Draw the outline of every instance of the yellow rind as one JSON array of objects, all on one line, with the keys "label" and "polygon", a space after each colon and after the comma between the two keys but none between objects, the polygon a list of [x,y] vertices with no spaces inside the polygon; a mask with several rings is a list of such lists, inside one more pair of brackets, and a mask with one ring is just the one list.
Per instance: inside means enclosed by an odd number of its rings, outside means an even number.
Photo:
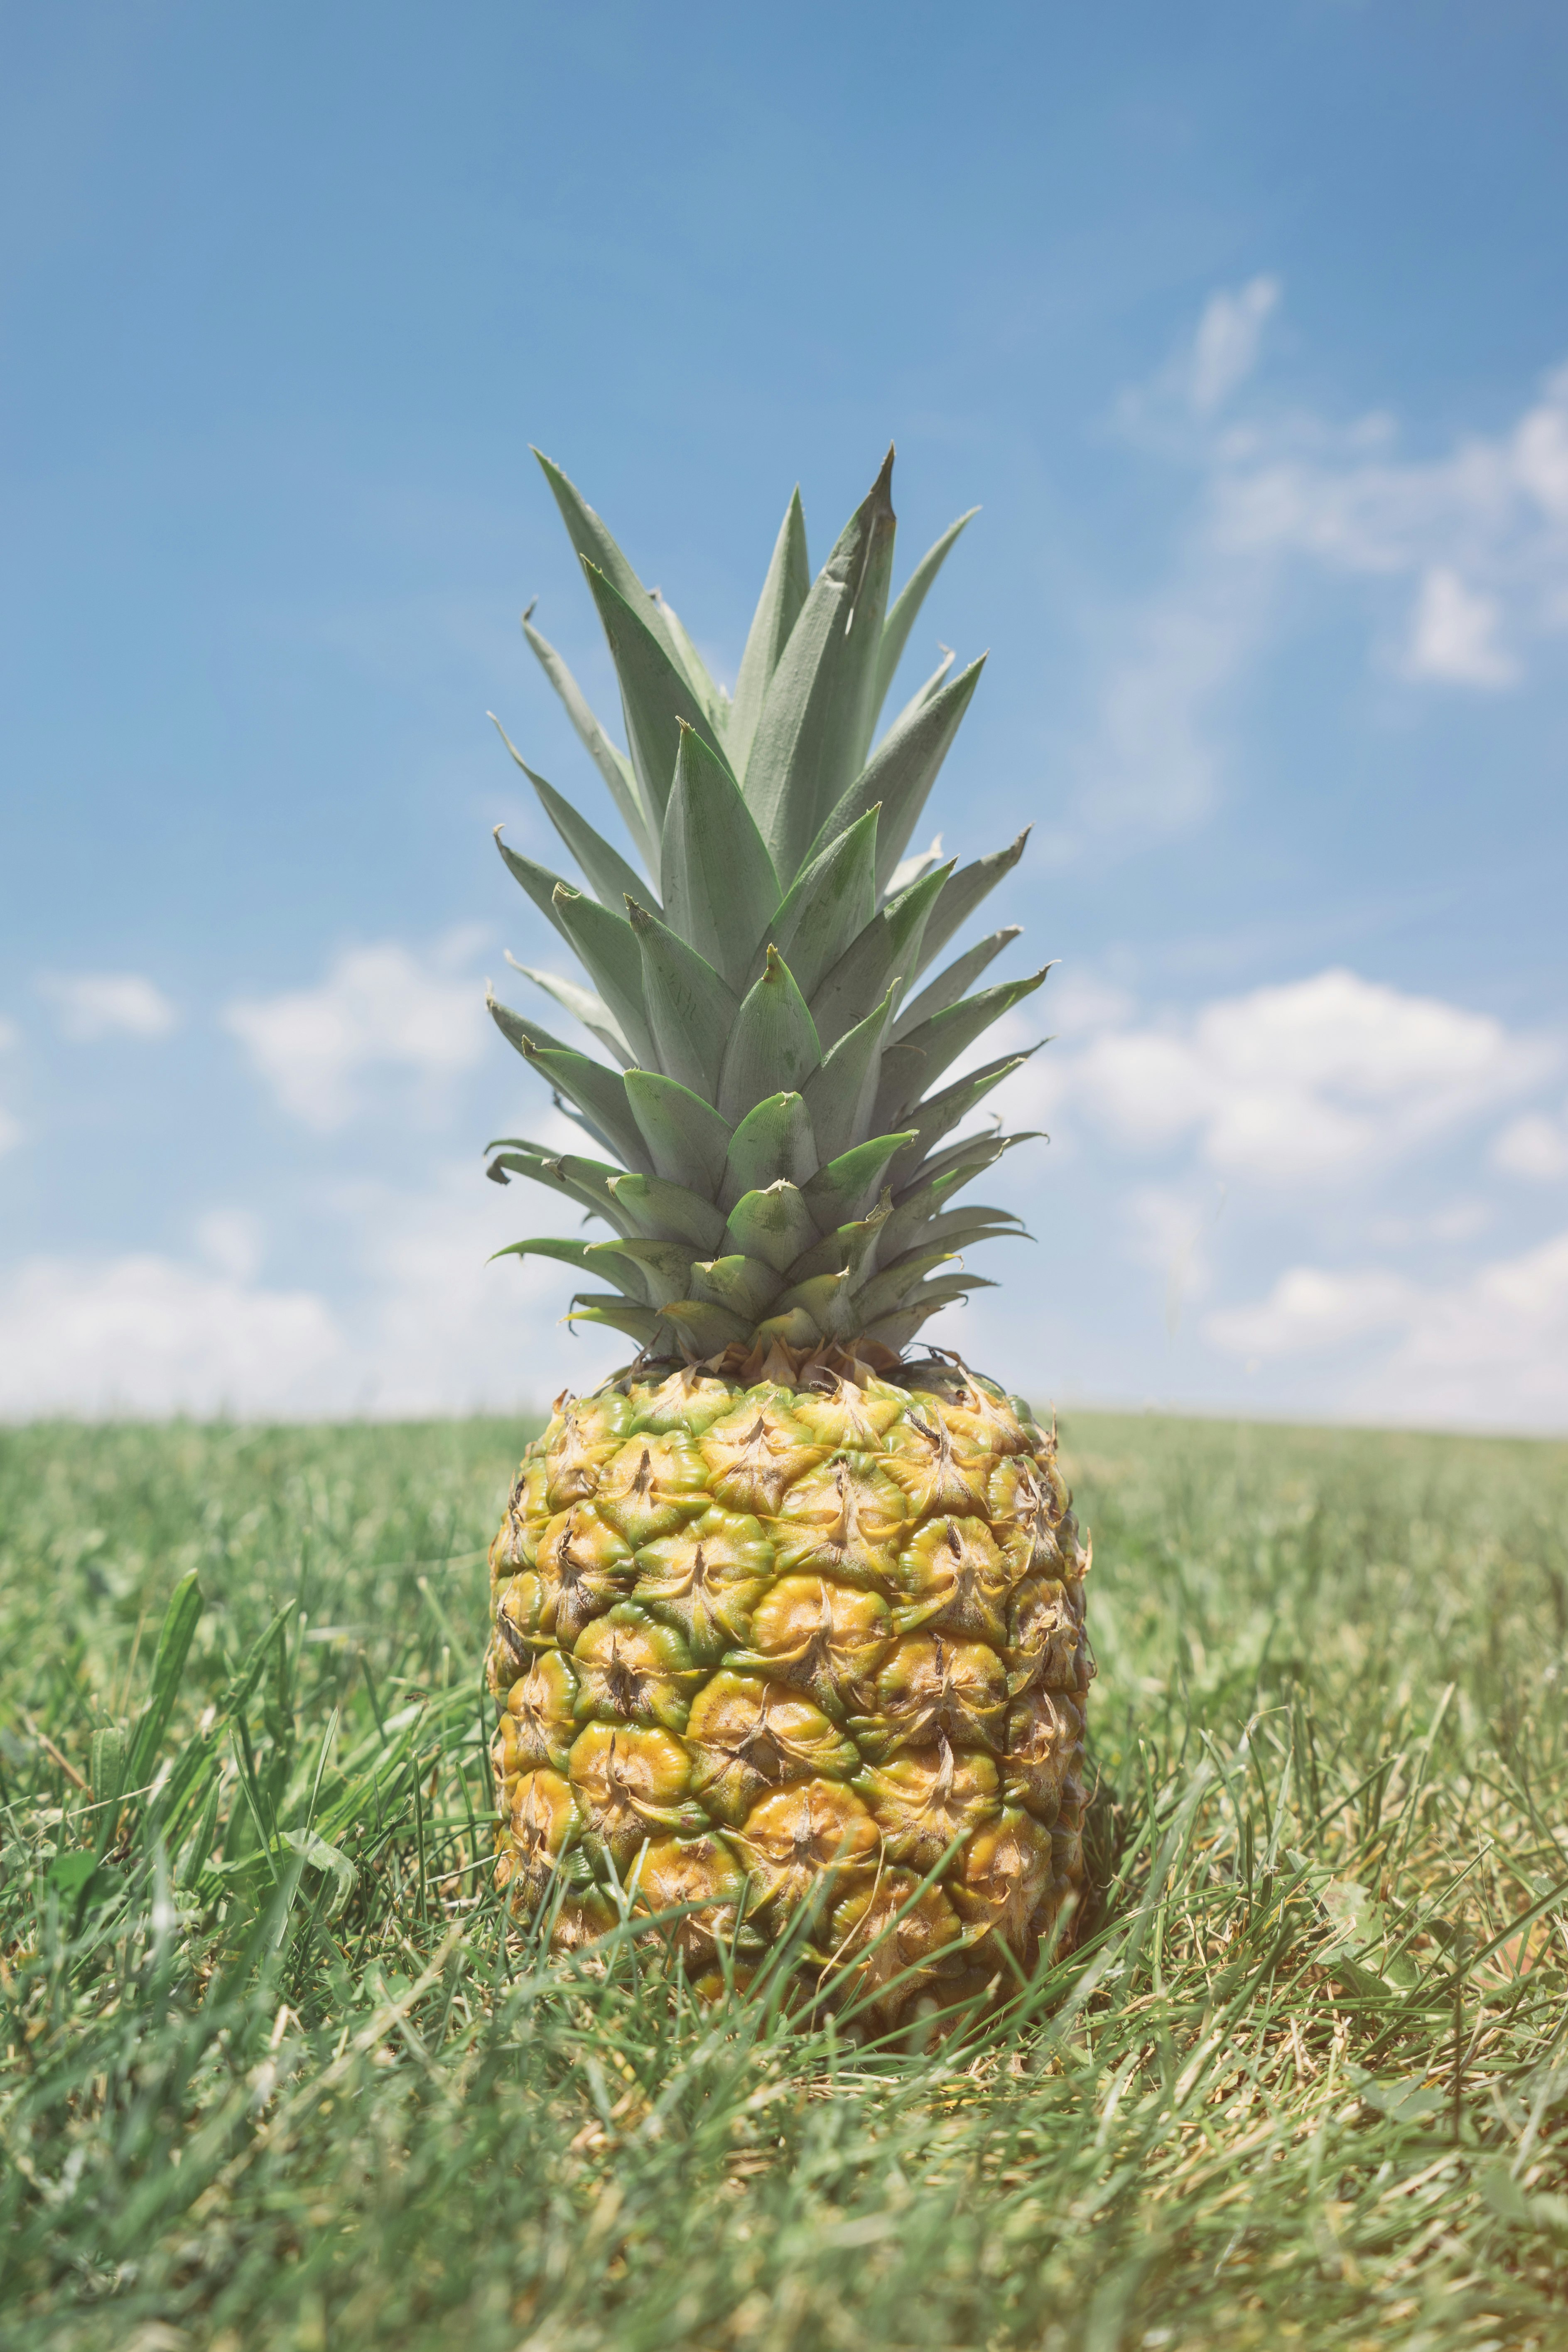
[{"label": "yellow rind", "polygon": [[522,1916],[550,1906],[556,1946],[575,1948],[616,1921],[617,1887],[637,1912],[695,1905],[669,1931],[693,1973],[712,1969],[719,1946],[744,1963],[786,1931],[808,1901],[802,1963],[831,1995],[867,1999],[885,2024],[1032,1969],[1043,1945],[1063,1949],[1084,1906],[1084,1706],[1094,1667],[1085,1632],[1084,1579],[1089,1564],[1048,1433],[989,1382],[945,1360],[874,1370],[862,1360],[791,1361],[775,1349],[767,1372],[632,1368],[589,1398],[562,1397],[547,1432],[526,1454],[490,1552],[493,1620],[487,1674],[503,1712],[495,1744],[498,1875]]}]

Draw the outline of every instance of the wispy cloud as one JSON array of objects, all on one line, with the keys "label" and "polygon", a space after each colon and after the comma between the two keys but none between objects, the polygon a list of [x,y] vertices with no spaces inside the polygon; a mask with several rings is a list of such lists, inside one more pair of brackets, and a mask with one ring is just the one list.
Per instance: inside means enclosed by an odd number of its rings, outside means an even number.
[{"label": "wispy cloud", "polygon": [[1388,1167],[1540,1084],[1561,1065],[1561,1050],[1551,1039],[1513,1034],[1491,1016],[1438,1000],[1403,992],[1334,967],[1310,978],[1214,1001],[1190,1014],[1107,1024],[1078,1049],[1041,1058],[1013,1082],[1015,1104],[1035,1090],[1034,1111],[1087,1118],[1125,1148],[1150,1152],[1184,1145],[1218,1175],[1283,1191],[1359,1178]]},{"label": "wispy cloud", "polygon": [[343,1357],[346,1341],[332,1312],[320,1297],[304,1289],[265,1290],[206,1265],[140,1253],[106,1261],[45,1255],[26,1261],[0,1284],[0,1415],[155,1413],[182,1411],[279,1413],[321,1408]]},{"label": "wispy cloud", "polygon": [[368,1080],[390,1075],[412,1077],[428,1091],[477,1063],[488,1042],[482,992],[477,979],[461,974],[475,951],[476,934],[463,930],[423,957],[396,941],[353,949],[338,956],[319,985],[231,1003],[222,1013],[223,1024],[243,1044],[254,1066],[286,1112],[322,1132],[341,1128],[365,1110],[372,1099]]},{"label": "wispy cloud", "polygon": [[1338,1271],[1300,1265],[1282,1275],[1266,1297],[1255,1305],[1217,1311],[1207,1318],[1207,1334],[1221,1349],[1255,1360],[1310,1356],[1379,1339],[1384,1343],[1348,1391],[1352,1409],[1394,1419],[1524,1428],[1559,1428],[1568,1417],[1568,1233],[1530,1250],[1486,1264],[1450,1285],[1420,1285],[1373,1265]]},{"label": "wispy cloud", "polygon": [[1530,1112],[1510,1123],[1496,1138],[1490,1153],[1491,1164],[1502,1172],[1529,1181],[1551,1183],[1568,1178],[1568,1108],[1558,1118],[1543,1112]]},{"label": "wispy cloud", "polygon": [[343,1187],[317,1212],[342,1275],[330,1299],[312,1286],[273,1285],[261,1276],[262,1230],[253,1213],[223,1207],[200,1217],[189,1254],[33,1257],[0,1279],[0,1420],[58,1412],[96,1416],[232,1412],[247,1417],[328,1413],[394,1416],[545,1405],[563,1385],[592,1386],[629,1349],[616,1333],[575,1335],[562,1325],[572,1277],[546,1261],[492,1260],[494,1251],[537,1223],[521,1193],[486,1184],[477,1159],[444,1167],[423,1191],[364,1182]]},{"label": "wispy cloud", "polygon": [[1115,619],[1115,650],[1103,659],[1092,727],[1071,758],[1077,786],[1068,840],[1058,846],[1081,850],[1089,844],[1128,846],[1189,830],[1212,815],[1221,797],[1226,760],[1226,700],[1264,635],[1272,589],[1264,569],[1194,556],[1159,594]]},{"label": "wispy cloud", "polygon": [[1387,583],[1405,600],[1394,666],[1415,683],[1448,683],[1494,688],[1523,680],[1531,651],[1568,626],[1568,367],[1548,375],[1536,399],[1502,433],[1467,436],[1435,458],[1405,456],[1395,421],[1376,415],[1343,427],[1309,413],[1257,416],[1218,434],[1204,453],[1209,540],[1216,554],[1309,561],[1326,576]]},{"label": "wispy cloud", "polygon": [[[1235,1373],[1268,1371],[1274,1405],[1296,1396],[1364,1418],[1550,1428],[1568,1418],[1568,1239],[1531,1244],[1530,1199],[1510,1194],[1509,1178],[1559,1184],[1568,1171],[1568,1113],[1559,1113],[1565,1041],[1516,1029],[1473,1007],[1405,992],[1340,967],[1179,1009],[1143,1008],[1080,979],[1058,1021],[1062,1041],[1031,1061],[1001,1091],[1006,1126],[1047,1128],[1056,1140],[1048,1160],[1022,1154],[1008,1165],[1014,1194],[1047,1245],[1087,1213],[1102,1237],[1102,1287],[1115,1287],[1114,1259],[1133,1271],[1148,1321],[1162,1320],[1184,1371],[1229,1402]],[[992,1341],[1030,1361],[1037,1319],[1014,1329],[999,1293],[973,1318]],[[1090,1323],[1079,1319],[1067,1330],[1068,1363],[1104,1360]],[[1009,1015],[1007,1045],[1030,1042],[1018,1017]],[[937,1336],[964,1347],[959,1328]]]},{"label": "wispy cloud", "polygon": [[1447,565],[1436,565],[1423,575],[1411,625],[1406,670],[1413,678],[1439,680],[1482,688],[1504,688],[1516,683],[1520,674],[1519,661],[1502,650],[1499,641],[1503,614],[1499,600],[1468,588],[1457,572]]},{"label": "wispy cloud", "polygon": [[1357,601],[1373,658],[1410,691],[1517,689],[1568,625],[1568,367],[1552,373],[1516,419],[1494,436],[1468,435],[1435,457],[1407,454],[1398,421],[1380,414],[1341,422],[1309,409],[1285,407],[1254,382],[1282,295],[1278,278],[1263,276],[1211,296],[1194,331],[1146,383],[1128,388],[1115,404],[1115,426],[1131,444],[1190,480],[1191,497],[1174,534],[1164,581],[1149,594],[1100,614],[1089,656],[1097,677],[1090,719],[1068,757],[1077,789],[1059,849],[1099,854],[1186,830],[1210,817],[1222,797],[1230,753],[1228,713],[1235,694],[1278,628],[1285,582],[1304,572]]},{"label": "wispy cloud", "polygon": [[178,1025],[178,1010],[149,977],[133,973],[40,974],[37,983],[39,994],[52,1006],[60,1033],[74,1042],[90,1043],[114,1036],[150,1040],[166,1036]]},{"label": "wispy cloud", "polygon": [[1265,325],[1279,304],[1281,290],[1278,278],[1260,275],[1235,292],[1216,291],[1207,302],[1188,351],[1178,364],[1178,375],[1191,412],[1201,418],[1213,416],[1254,371],[1260,356]]}]

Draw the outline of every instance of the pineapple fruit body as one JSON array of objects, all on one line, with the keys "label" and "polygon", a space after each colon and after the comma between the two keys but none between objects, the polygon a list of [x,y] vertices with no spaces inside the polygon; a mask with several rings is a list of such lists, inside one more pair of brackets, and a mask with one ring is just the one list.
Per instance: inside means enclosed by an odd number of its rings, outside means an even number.
[{"label": "pineapple fruit body", "polygon": [[682,1911],[667,1927],[698,1980],[715,1972],[721,1945],[738,1965],[797,1925],[804,1967],[898,2017],[923,1998],[961,1998],[1032,1968],[1042,1944],[1060,1945],[1083,1893],[1083,1706],[1093,1667],[1084,1631],[1084,1550],[1048,1433],[1020,1403],[957,1364],[935,1360],[879,1372],[862,1359],[773,1346],[761,1367],[632,1370],[586,1399],[562,1398],[545,1435],[524,1460],[491,1551],[490,1686],[502,1709],[495,1747],[500,1878],[522,1913],[544,1912],[558,1947],[591,1941],[623,1914]]},{"label": "pineapple fruit body", "polygon": [[963,1253],[1023,1231],[1015,1211],[958,1197],[1020,1141],[974,1114],[1034,1047],[973,1058],[979,1039],[1042,985],[1047,971],[975,987],[1017,931],[1004,926],[924,976],[1021,856],[1025,838],[965,864],[910,844],[983,669],[942,662],[878,738],[879,719],[925,595],[967,518],[951,527],[892,597],[891,455],[813,579],[798,495],[789,502],[731,697],[569,480],[542,459],[616,663],[627,748],[618,748],[526,614],[524,632],[607,790],[639,868],[513,752],[582,877],[582,887],[498,839],[507,869],[581,965],[583,979],[520,965],[604,1057],[491,998],[494,1021],[584,1139],[499,1139],[488,1173],[539,1184],[570,1213],[571,1233],[519,1239],[503,1255],[546,1256],[583,1277],[570,1318],[625,1333],[639,1355],[592,1397],[565,1402],[521,1470],[492,1554],[500,1876],[560,1946],[586,1943],[632,1909],[658,1914],[694,1972],[723,1975],[784,1935],[833,1994],[855,1986],[883,2011],[1005,1980],[1068,1933],[1083,1879],[1084,1556],[1048,1437],[1024,1409],[950,1357],[907,1354],[923,1323],[983,1285]]}]

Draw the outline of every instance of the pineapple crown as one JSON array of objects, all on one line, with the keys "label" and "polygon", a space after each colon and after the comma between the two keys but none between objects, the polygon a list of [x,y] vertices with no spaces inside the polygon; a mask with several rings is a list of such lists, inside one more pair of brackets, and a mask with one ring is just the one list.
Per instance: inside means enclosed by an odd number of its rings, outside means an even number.
[{"label": "pineapple crown", "polygon": [[524,632],[615,802],[644,870],[640,875],[508,743],[588,886],[581,889],[496,839],[509,869],[579,960],[592,984],[518,965],[600,1040],[610,1064],[574,1050],[532,1019],[489,998],[494,1021],[605,1156],[567,1155],[521,1138],[499,1139],[488,1173],[500,1183],[520,1173],[555,1190],[611,1228],[612,1239],[525,1238],[499,1255],[544,1255],[611,1286],[576,1294],[569,1318],[614,1326],[647,1355],[700,1360],[775,1347],[896,1359],[924,1319],[981,1286],[956,1254],[973,1241],[1023,1231],[1011,1211],[953,1202],[973,1178],[1025,1137],[990,1130],[946,1141],[1024,1054],[1005,1054],[945,1086],[942,1074],[999,1016],[1041,984],[1046,971],[965,993],[1017,930],[1004,928],[966,950],[909,1002],[913,983],[1020,856],[1026,837],[964,866],[907,845],[980,677],[982,659],[953,676],[948,656],[872,748],[879,711],[926,593],[969,514],[939,539],[890,604],[892,453],[813,581],[798,490],[782,524],[731,699],[714,682],[668,603],[644,588],[600,519],[553,464],[538,455],[592,592],[618,677],[627,751],[615,747],[558,654],[523,616]]}]

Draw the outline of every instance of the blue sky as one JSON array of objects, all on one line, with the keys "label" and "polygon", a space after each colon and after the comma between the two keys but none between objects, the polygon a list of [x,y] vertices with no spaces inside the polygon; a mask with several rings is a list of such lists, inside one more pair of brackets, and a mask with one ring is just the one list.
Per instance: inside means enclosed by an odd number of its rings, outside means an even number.
[{"label": "blue sky", "polygon": [[902,562],[977,502],[909,659],[991,648],[985,678],[932,807],[951,849],[1036,835],[996,910],[1060,965],[1030,1009],[1057,1039],[1014,1084],[1014,1117],[1052,1133],[1004,1171],[1036,1245],[993,1245],[990,1291],[937,1334],[1039,1397],[1460,1424],[1568,1427],[1568,961],[1563,933],[1568,716],[1568,20],[1551,5],[971,6],[499,5],[115,5],[7,14],[0,92],[5,845],[0,895],[0,1410],[430,1411],[541,1399],[611,1364],[614,1337],[566,1334],[556,1273],[485,1258],[550,1207],[484,1184],[479,1146],[538,1118],[528,1076],[482,1016],[482,981],[542,944],[488,835],[540,841],[486,709],[564,790],[599,793],[516,628],[525,601],[606,709],[609,670],[529,442],[563,463],[730,676],[789,488],[800,480],[817,560],[895,437]]}]

